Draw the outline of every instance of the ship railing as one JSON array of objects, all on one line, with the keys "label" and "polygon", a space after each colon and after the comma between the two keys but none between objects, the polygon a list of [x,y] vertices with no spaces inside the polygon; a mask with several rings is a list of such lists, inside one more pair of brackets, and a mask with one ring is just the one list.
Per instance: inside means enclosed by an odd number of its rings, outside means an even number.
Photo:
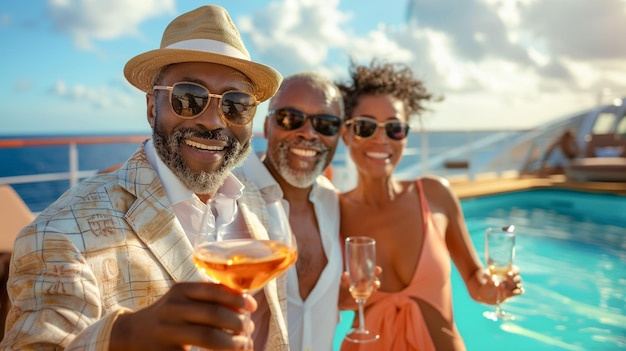
[{"label": "ship railing", "polygon": [[78,145],[108,144],[135,143],[141,142],[150,137],[146,135],[106,135],[104,136],[87,136],[65,137],[44,137],[14,138],[0,139],[0,149],[5,148],[39,147],[58,146],[68,146],[69,159],[68,172],[47,173],[24,175],[0,177],[0,184],[18,184],[53,181],[60,180],[69,180],[71,187],[77,184],[81,179],[95,174],[98,170],[80,170],[78,160],[79,160]]},{"label": "ship railing", "polygon": [[[457,135],[457,139],[453,146],[438,146],[437,138],[448,135],[449,131],[444,132],[421,133],[419,144],[406,149],[395,174],[398,178],[408,180],[427,175],[437,175],[452,181],[472,182],[479,178],[508,177],[517,177],[527,155],[518,151],[519,140],[530,131],[521,130],[470,130],[466,131],[451,131]],[[333,181],[339,190],[346,191],[356,184],[356,169],[347,153],[338,151],[332,163],[333,167]],[[546,142],[543,140],[538,140],[538,145]]]},{"label": "ship railing", "polygon": [[[502,130],[489,132],[487,137],[477,137],[478,131],[459,131],[458,143],[453,147],[438,147],[434,146],[438,133],[422,133],[420,145],[406,149],[397,175],[401,178],[412,178],[432,174],[438,175],[451,179],[461,178],[471,181],[481,174],[510,175],[518,171],[522,161],[520,157],[500,157],[501,162],[493,163],[495,156],[513,149],[517,138],[523,133],[519,131]],[[79,168],[79,145],[95,144],[104,145],[110,144],[139,143],[150,137],[149,135],[102,135],[98,136],[8,138],[0,139],[0,149],[9,148],[60,146],[68,146],[68,161],[67,172],[44,173],[4,176],[0,178],[0,183],[10,185],[65,180],[69,180],[69,187],[76,185],[79,181],[100,171],[96,169],[87,170]],[[333,169],[333,181],[340,190],[347,190],[356,181],[356,171],[344,147],[340,146],[331,165]],[[254,139],[263,139],[263,135],[255,133]],[[256,146],[265,144],[265,140],[257,140]]]}]

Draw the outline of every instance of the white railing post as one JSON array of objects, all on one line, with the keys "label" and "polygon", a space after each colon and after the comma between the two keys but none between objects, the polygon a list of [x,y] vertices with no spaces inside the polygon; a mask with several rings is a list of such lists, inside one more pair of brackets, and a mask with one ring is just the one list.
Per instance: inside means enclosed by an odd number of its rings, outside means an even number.
[{"label": "white railing post", "polygon": [[[498,168],[497,174],[499,178],[502,178],[505,173],[508,161],[507,161],[510,157],[510,151],[512,151],[508,149],[508,143],[505,139],[501,145],[502,149],[502,150],[506,150],[506,157],[503,159]],[[506,140],[506,130],[503,130],[504,135]]]},{"label": "white railing post", "polygon": [[511,171],[512,162],[513,154],[512,156],[513,148],[512,137],[511,135],[512,133],[510,129],[506,129],[506,145],[508,157],[506,157],[504,164],[504,174],[511,173],[508,171]]},{"label": "white railing post", "polygon": [[77,184],[79,179],[78,164],[78,158],[77,143],[69,143],[69,162],[70,184],[70,188]]},{"label": "white railing post", "polygon": [[467,156],[468,164],[468,169],[467,169],[469,180],[473,182],[475,180],[474,173],[472,169],[475,166],[476,162],[474,159],[475,155],[474,156],[473,139],[473,130],[469,130],[468,133],[468,158]]},{"label": "white railing post", "polygon": [[429,173],[429,148],[428,135],[422,128],[421,135],[421,149],[420,156],[421,154],[422,172],[422,176],[428,175]]}]

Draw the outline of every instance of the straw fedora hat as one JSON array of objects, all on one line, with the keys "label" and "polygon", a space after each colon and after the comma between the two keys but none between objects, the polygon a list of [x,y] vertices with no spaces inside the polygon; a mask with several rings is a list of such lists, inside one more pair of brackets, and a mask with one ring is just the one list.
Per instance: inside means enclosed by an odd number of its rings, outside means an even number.
[{"label": "straw fedora hat", "polygon": [[145,92],[151,92],[154,78],[161,68],[171,64],[189,62],[204,62],[220,64],[236,69],[248,77],[256,87],[255,97],[260,101],[265,101],[274,95],[282,80],[282,76],[276,70],[271,67],[252,61],[239,33],[226,10],[219,6],[211,5],[201,7],[176,18],[168,25],[163,34],[160,49],[152,50],[136,56],[129,60],[124,69],[124,74],[127,80],[134,86]]}]

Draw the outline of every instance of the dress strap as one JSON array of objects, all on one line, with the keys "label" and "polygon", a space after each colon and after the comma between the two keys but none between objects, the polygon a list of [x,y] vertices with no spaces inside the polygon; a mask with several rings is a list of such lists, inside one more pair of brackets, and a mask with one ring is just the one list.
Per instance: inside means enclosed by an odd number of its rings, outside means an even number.
[{"label": "dress strap", "polygon": [[415,182],[417,187],[417,191],[420,199],[420,206],[421,206],[424,217],[426,217],[426,215],[430,216],[431,212],[429,206],[428,207],[428,202],[424,193],[423,188],[422,182],[420,178],[417,178]]},{"label": "dress strap", "polygon": [[437,225],[433,219],[432,214],[426,196],[424,192],[422,180],[418,178],[416,181],[417,189],[420,199],[420,204],[422,208],[422,213],[424,217],[423,222],[424,220],[424,229],[426,234],[429,223],[433,229],[437,232],[439,237],[444,238],[443,234],[446,231],[442,231]]}]

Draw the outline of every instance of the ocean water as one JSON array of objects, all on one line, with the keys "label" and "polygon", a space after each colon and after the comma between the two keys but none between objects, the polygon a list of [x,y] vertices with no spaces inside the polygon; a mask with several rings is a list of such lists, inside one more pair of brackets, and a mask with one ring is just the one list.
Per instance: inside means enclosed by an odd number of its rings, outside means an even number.
[{"label": "ocean water", "polygon": [[[47,173],[69,172],[69,146],[34,146],[32,147],[8,148],[0,148],[0,177],[28,175]],[[79,170],[101,170],[125,161],[139,146],[135,143],[122,143],[124,144],[92,145],[78,145],[78,164]],[[69,180],[38,182],[11,185],[33,212],[39,212],[44,209],[69,188],[70,184]]]},{"label": "ocean water", "polygon": [[[523,135],[524,131],[452,131],[448,132],[410,133],[406,152],[398,168],[398,173],[412,177],[428,172],[447,176],[467,170],[445,170],[442,165],[445,160],[471,160],[472,167],[475,172],[489,171],[489,161],[497,152],[501,151],[503,143],[512,144],[515,139]],[[0,148],[0,177],[4,177],[48,173],[69,172],[69,146],[38,146],[36,147]],[[78,145],[78,170],[101,170],[123,162],[138,148],[138,143],[122,143],[118,144]],[[12,184],[14,188],[33,212],[40,212],[69,188],[69,180],[36,183]],[[346,167],[348,159],[344,145],[340,142],[332,164],[334,168],[341,169]],[[253,140],[253,149],[258,152],[265,151],[266,139],[257,135]],[[33,136],[0,136],[0,139],[15,138],[33,138]],[[424,161],[427,157],[431,163],[425,169]],[[427,150],[428,154],[423,153]]]}]

